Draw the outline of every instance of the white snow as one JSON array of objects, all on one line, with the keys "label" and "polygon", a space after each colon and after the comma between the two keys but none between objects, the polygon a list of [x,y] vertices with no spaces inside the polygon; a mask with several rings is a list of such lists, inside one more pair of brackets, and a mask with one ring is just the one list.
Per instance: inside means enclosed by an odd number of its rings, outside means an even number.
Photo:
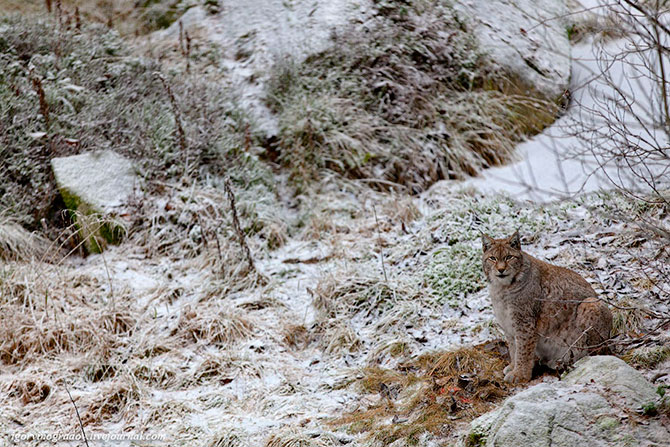
[{"label": "white snow", "polygon": [[[515,199],[542,202],[570,197],[580,193],[613,189],[617,185],[633,189],[646,188],[629,168],[616,159],[599,156],[593,153],[592,149],[600,151],[608,146],[593,147],[596,140],[588,141],[589,135],[575,135],[584,124],[593,123],[599,132],[605,130],[598,118],[599,113],[607,114],[610,106],[606,99],[618,96],[612,84],[617,86],[619,92],[633,103],[633,110],[648,121],[649,128],[653,127],[655,102],[652,98],[655,88],[650,79],[640,76],[638,69],[643,57],[649,56],[630,53],[616,59],[613,55],[622,55],[626,49],[630,49],[630,39],[622,39],[606,44],[602,49],[596,41],[573,47],[571,88],[573,99],[565,115],[540,134],[521,144],[517,148],[519,161],[505,166],[488,169],[479,177],[465,181],[463,186],[472,186],[484,192],[505,192]],[[639,138],[654,137],[662,142],[667,140],[658,129],[650,129],[651,135],[640,129],[640,134],[629,137],[629,142],[641,144]],[[648,164],[657,174],[670,168],[670,161],[667,156],[655,160],[650,159]],[[629,113],[621,116],[630,126],[634,126],[634,119]],[[609,66],[607,70],[608,78],[598,75],[604,63]]]},{"label": "white snow", "polygon": [[462,15],[467,17],[480,46],[496,67],[504,73],[519,78],[527,87],[531,87],[549,98],[557,98],[562,95],[568,84],[570,76],[570,45],[565,27],[566,4],[564,0],[462,0],[454,3],[454,7]]},{"label": "white snow", "polygon": [[[190,34],[205,38],[212,44],[220,48],[221,54],[217,56],[218,63],[229,72],[231,88],[240,95],[238,99],[253,116],[260,130],[272,135],[277,134],[276,119],[264,104],[266,78],[268,70],[278,61],[288,58],[299,62],[308,56],[324,50],[332,44],[331,36],[344,28],[354,20],[362,21],[369,6],[369,0],[331,0],[325,1],[303,0],[226,0],[222,5],[221,11],[215,15],[208,15],[202,7],[195,7],[188,10],[181,19],[184,27]],[[166,30],[155,33],[154,38],[159,41],[175,40],[179,34],[179,22]]]}]

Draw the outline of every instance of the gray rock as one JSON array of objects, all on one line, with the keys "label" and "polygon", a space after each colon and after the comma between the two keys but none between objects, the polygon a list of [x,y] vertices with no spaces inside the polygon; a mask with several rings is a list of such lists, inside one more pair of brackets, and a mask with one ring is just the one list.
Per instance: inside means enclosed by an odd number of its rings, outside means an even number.
[{"label": "gray rock", "polygon": [[568,88],[571,70],[570,44],[566,27],[566,21],[561,18],[566,16],[567,8],[564,0],[463,0],[453,4],[461,15],[467,18],[483,51],[487,53],[494,64],[513,78],[513,83],[517,87],[524,87],[529,94],[534,90],[551,99],[558,99]]},{"label": "gray rock", "polygon": [[104,241],[114,243],[119,241],[123,232],[123,224],[116,218],[123,213],[138,184],[138,180],[131,162],[113,151],[106,150],[72,156],[51,159],[52,167],[57,185],[67,208],[75,213],[81,236],[88,252],[100,252]]},{"label": "gray rock", "polygon": [[644,424],[631,423],[629,415],[634,413],[642,405],[659,401],[659,397],[655,392],[655,387],[646,381],[640,373],[616,357],[608,356],[585,357],[575,364],[575,369],[559,382],[537,384],[509,398],[497,409],[480,417],[472,422],[469,430],[463,441],[464,446],[531,447],[569,447],[585,445],[592,447],[666,445],[670,432],[659,419],[646,419]]},{"label": "gray rock", "polygon": [[[269,135],[274,135],[278,132],[276,119],[265,104],[265,83],[268,69],[277,61],[289,57],[299,62],[311,55],[319,53],[332,45],[332,34],[348,27],[353,19],[362,19],[369,6],[370,0],[316,0],[312,1],[298,0],[227,0],[221,4],[219,14],[207,14],[203,7],[190,8],[181,18],[184,28],[193,36],[204,36],[221,50],[221,63],[228,72],[231,91],[237,92],[239,104],[250,113],[259,129]],[[176,41],[180,32],[178,20],[167,29],[153,33],[151,44]]]},{"label": "gray rock", "polygon": [[631,367],[622,360],[612,356],[593,356],[582,359],[575,364],[575,368],[562,381],[567,385],[584,385],[588,387],[595,386],[607,389],[623,400],[628,408],[635,408],[652,402],[659,397],[656,393],[656,387],[647,381],[638,371]]}]

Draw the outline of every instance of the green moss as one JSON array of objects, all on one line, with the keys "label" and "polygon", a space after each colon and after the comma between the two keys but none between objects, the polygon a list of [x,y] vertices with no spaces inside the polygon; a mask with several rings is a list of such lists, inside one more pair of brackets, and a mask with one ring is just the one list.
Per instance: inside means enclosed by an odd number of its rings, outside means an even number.
[{"label": "green moss", "polygon": [[467,447],[482,447],[486,445],[486,435],[481,433],[475,432],[470,432],[467,437],[465,443]]},{"label": "green moss", "polygon": [[458,243],[439,249],[433,254],[433,258],[425,274],[427,282],[436,294],[440,303],[447,301],[456,302],[469,294],[477,291],[484,287],[484,282],[480,264],[480,249],[471,244],[463,243]]},{"label": "green moss", "polygon": [[608,430],[606,431],[612,430],[620,426],[620,423],[618,419],[614,417],[606,416],[602,416],[598,421],[598,426],[603,430]]},{"label": "green moss", "polygon": [[[432,235],[440,240],[440,244],[431,254],[424,275],[426,282],[430,286],[439,302],[448,302],[455,305],[466,296],[483,288],[485,284],[481,263],[481,232],[485,232],[494,237],[505,237],[518,230],[526,240],[532,240],[550,225],[556,211],[534,206],[526,207],[504,198],[482,198],[465,195],[452,197],[449,207],[441,214],[434,216],[430,224],[438,229]],[[478,226],[473,225],[472,221],[478,221]]]}]

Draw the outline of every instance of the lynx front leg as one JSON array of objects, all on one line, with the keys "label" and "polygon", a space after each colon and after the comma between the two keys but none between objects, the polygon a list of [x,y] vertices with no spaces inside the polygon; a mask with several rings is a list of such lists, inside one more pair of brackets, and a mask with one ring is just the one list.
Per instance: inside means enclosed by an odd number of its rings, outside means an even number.
[{"label": "lynx front leg", "polygon": [[516,356],[516,345],[514,336],[512,335],[504,334],[507,342],[509,355],[510,357],[510,361],[509,365],[504,368],[503,373],[505,376],[514,369],[515,362]]},{"label": "lynx front leg", "polygon": [[511,383],[521,383],[529,381],[531,378],[533,368],[535,361],[535,350],[537,342],[537,335],[534,330],[518,331],[514,341],[515,351],[514,360],[511,365],[512,369],[506,373],[504,380]]}]

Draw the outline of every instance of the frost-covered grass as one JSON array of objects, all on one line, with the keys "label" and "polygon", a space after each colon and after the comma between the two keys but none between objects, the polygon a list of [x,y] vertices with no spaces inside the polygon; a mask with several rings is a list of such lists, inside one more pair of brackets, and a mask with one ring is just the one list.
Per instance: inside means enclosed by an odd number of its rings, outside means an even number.
[{"label": "frost-covered grass", "polygon": [[417,2],[410,4],[393,1],[377,3],[375,15],[362,27],[337,36],[332,48],[299,64],[284,60],[278,61],[271,76],[268,91],[269,104],[279,116],[279,160],[290,168],[294,179],[299,183],[318,177],[320,170],[327,169],[350,177],[366,179],[376,187],[388,190],[389,185],[401,184],[414,193],[422,191],[437,180],[459,178],[478,173],[482,168],[503,163],[511,158],[514,145],[528,134],[536,133],[553,120],[557,111],[556,106],[544,100],[513,93],[513,89],[497,90],[495,74],[489,72],[476,44],[457,15],[446,2]]},{"label": "frost-covered grass", "polygon": [[[60,2],[61,12],[63,20],[70,21],[74,26],[75,20],[75,9],[78,8],[81,21],[100,23],[116,29],[124,35],[138,35],[165,28],[175,22],[186,11],[192,7],[200,5],[205,7],[208,12],[214,13],[220,10],[220,0],[140,0],[69,0]],[[51,5],[51,14],[57,14],[57,0],[44,1],[32,0],[0,0],[0,11],[7,13],[20,13],[24,15],[37,15],[47,12],[47,5]]]},{"label": "frost-covered grass", "polygon": [[[64,207],[55,186],[49,162],[52,157],[70,155],[91,150],[110,148],[134,160],[150,191],[164,189],[163,184],[169,182],[191,184],[195,179],[225,173],[254,196],[253,204],[261,196],[271,194],[273,181],[265,166],[259,163],[251,153],[255,141],[245,133],[247,124],[244,117],[221,89],[206,80],[174,72],[164,73],[176,99],[177,113],[169,105],[171,99],[156,74],[163,70],[157,62],[132,56],[118,34],[101,26],[87,25],[81,31],[57,25],[52,18],[27,19],[16,16],[0,18],[0,120],[6,124],[0,130],[0,207],[10,216],[31,229],[38,229],[41,218],[61,229],[65,225],[58,211]],[[180,121],[185,133],[185,145],[179,142],[176,119]],[[255,214],[260,205],[248,212]]]},{"label": "frost-covered grass", "polygon": [[[498,343],[473,347],[496,337],[495,324],[479,278],[465,282],[468,272],[480,272],[479,230],[501,237],[519,228],[529,253],[576,269],[592,281],[602,276],[602,296],[626,307],[625,295],[639,303],[649,298],[649,285],[636,283],[626,269],[641,268],[609,251],[623,248],[636,235],[615,220],[604,221],[581,204],[522,205],[505,198],[455,192],[437,187],[403,205],[394,195],[366,191],[359,200],[333,191],[322,193],[323,211],[338,209],[334,222],[315,239],[311,228],[296,228],[282,247],[269,250],[261,232],[248,232],[248,242],[265,281],[249,278],[239,246],[228,228],[219,230],[219,246],[207,225],[231,226],[216,203],[224,198],[214,189],[201,184],[182,199],[183,190],[174,188],[167,222],[136,229],[123,244],[86,259],[53,257],[53,264],[25,260],[3,264],[0,279],[2,315],[0,357],[3,367],[0,383],[8,390],[2,404],[19,412],[30,409],[35,431],[47,430],[56,419],[66,421],[65,430],[78,429],[63,383],[70,388],[89,433],[124,431],[162,434],[185,445],[246,443],[257,445],[378,445],[390,442],[452,442],[462,424],[487,409],[508,392],[500,378],[505,359]],[[666,357],[665,351],[631,353],[631,361],[648,366]],[[201,237],[189,236],[180,214],[200,215]],[[605,246],[597,243],[614,224],[619,233]],[[651,239],[630,249],[643,254],[658,242]],[[597,253],[603,253],[614,262],[606,270],[598,266]],[[611,202],[589,197],[589,206],[600,208]],[[643,332],[651,320],[644,318],[634,330]],[[446,257],[449,247],[462,247],[465,251]],[[376,220],[368,202],[376,201]],[[463,275],[449,277],[449,268]],[[648,311],[660,311],[657,305],[648,305]],[[383,253],[386,278],[380,264]]]},{"label": "frost-covered grass", "polygon": [[[54,23],[3,18],[0,34],[5,55],[1,57],[0,109],[3,121],[15,123],[0,133],[10,175],[1,177],[2,204],[14,218],[0,220],[0,389],[0,425],[21,435],[24,426],[47,434],[58,424],[67,433],[78,433],[78,422],[65,388],[71,391],[87,433],[162,434],[168,443],[190,446],[321,446],[454,441],[459,427],[508,392],[499,381],[505,355],[497,343],[476,346],[499,336],[486,295],[482,290],[480,230],[498,238],[520,230],[527,252],[580,271],[610,302],[646,310],[622,321],[628,332],[645,331],[663,309],[656,298],[664,278],[652,270],[668,263],[661,239],[628,227],[621,214],[609,213],[620,198],[589,196],[580,201],[541,207],[502,197],[454,191],[452,184],[438,184],[417,197],[404,190],[377,192],[366,183],[328,174],[304,195],[286,186],[286,169],[258,158],[254,134],[227,96],[203,80],[162,69],[177,98],[190,152],[183,153],[175,136],[175,116],[161,84],[151,75],[157,64],[130,57],[117,36],[105,30],[64,31],[60,48],[57,34],[44,32]],[[134,215],[123,244],[87,258],[57,250],[61,244],[70,252],[69,232],[45,249],[15,222],[37,226],[31,201],[53,201],[47,158],[108,145],[134,159],[147,182],[147,195],[134,204]],[[231,177],[240,223],[256,268],[251,270],[233,227],[229,202],[223,188],[223,176]],[[379,2],[388,22],[398,22],[381,44],[389,46],[408,23],[395,2]],[[33,60],[51,111],[48,127],[25,68]],[[639,219],[663,218],[663,207],[635,206],[616,206]],[[432,104],[398,103],[430,125]],[[316,72],[336,55],[326,53],[296,69]],[[417,17],[436,21],[434,3],[415,3]],[[405,58],[415,42],[402,42],[398,50],[378,54]],[[388,107],[386,120],[411,136],[417,129],[407,130]],[[383,92],[405,95],[404,84],[395,79]],[[45,186],[26,196],[25,177]],[[365,107],[391,104],[370,93]],[[354,69],[345,83],[363,75]],[[419,57],[416,67],[426,69],[427,62]],[[661,352],[642,358],[655,362]],[[480,99],[494,94],[482,89]],[[429,34],[425,45],[437,43]],[[35,138],[27,133],[48,132]]]}]

